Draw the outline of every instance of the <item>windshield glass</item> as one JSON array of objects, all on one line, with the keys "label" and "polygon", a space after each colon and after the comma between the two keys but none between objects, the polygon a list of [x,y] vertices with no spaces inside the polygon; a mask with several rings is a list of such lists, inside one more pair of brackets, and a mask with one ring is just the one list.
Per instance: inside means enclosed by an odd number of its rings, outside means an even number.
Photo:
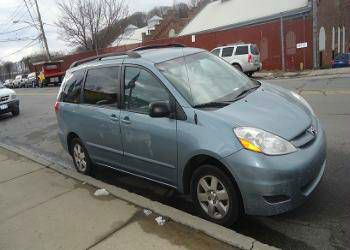
[{"label": "windshield glass", "polygon": [[249,89],[256,87],[257,83],[254,82],[242,73],[238,72],[234,67],[223,60],[209,53],[204,52],[183,57],[160,63],[157,66],[160,71],[177,89],[192,106],[196,106],[213,102],[227,102],[232,101],[242,93]]},{"label": "windshield glass", "polygon": [[5,87],[3,85],[1,82],[0,84],[0,89]]}]

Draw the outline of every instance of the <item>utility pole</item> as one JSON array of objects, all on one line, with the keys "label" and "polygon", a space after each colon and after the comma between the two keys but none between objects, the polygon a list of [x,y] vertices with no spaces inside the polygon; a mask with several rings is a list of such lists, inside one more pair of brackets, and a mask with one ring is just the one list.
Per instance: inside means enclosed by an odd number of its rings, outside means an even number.
[{"label": "utility pole", "polygon": [[38,17],[39,25],[41,32],[42,37],[44,44],[45,49],[48,60],[51,61],[51,57],[49,51],[47,40],[44,29],[39,8],[37,1],[38,0],[34,0],[36,7]]}]

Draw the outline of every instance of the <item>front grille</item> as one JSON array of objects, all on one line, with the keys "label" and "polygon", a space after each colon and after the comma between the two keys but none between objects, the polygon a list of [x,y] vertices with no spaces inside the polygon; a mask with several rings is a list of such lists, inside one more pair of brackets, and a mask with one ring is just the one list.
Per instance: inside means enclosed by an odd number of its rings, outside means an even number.
[{"label": "front grille", "polygon": [[316,134],[312,134],[310,131],[310,128],[306,129],[308,130],[303,131],[303,133],[302,133],[293,139],[292,138],[291,142],[295,147],[300,148],[305,147],[311,143],[316,139]]},{"label": "front grille", "polygon": [[5,102],[9,100],[9,96],[3,96],[1,97],[0,98],[0,103],[3,102]]}]

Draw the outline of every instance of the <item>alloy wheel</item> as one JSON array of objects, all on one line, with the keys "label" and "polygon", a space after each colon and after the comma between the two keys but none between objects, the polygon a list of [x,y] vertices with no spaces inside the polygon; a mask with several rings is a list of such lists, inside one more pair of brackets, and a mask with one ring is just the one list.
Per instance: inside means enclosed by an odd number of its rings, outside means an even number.
[{"label": "alloy wheel", "polygon": [[201,178],[198,183],[197,188],[197,197],[199,201],[200,205],[207,215],[216,220],[224,218],[227,214],[229,210],[230,202],[228,193],[226,188],[220,180],[216,177],[212,175],[208,175]]},{"label": "alloy wheel", "polygon": [[80,172],[85,172],[87,169],[87,159],[84,151],[81,145],[77,143],[77,144],[74,145],[73,154],[74,160],[76,164],[76,166]]}]

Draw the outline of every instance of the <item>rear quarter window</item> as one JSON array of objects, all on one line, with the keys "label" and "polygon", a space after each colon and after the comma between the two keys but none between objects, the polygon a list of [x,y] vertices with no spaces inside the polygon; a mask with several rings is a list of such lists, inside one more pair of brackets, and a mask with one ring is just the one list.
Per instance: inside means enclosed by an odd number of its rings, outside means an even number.
[{"label": "rear quarter window", "polygon": [[244,55],[248,54],[248,46],[237,46],[236,50],[235,55]]},{"label": "rear quarter window", "polygon": [[83,70],[79,70],[72,73],[67,73],[62,84],[62,88],[59,97],[59,101],[63,102],[72,103],[79,103],[80,101],[80,97],[81,89],[83,84],[84,76],[84,72]]}]

